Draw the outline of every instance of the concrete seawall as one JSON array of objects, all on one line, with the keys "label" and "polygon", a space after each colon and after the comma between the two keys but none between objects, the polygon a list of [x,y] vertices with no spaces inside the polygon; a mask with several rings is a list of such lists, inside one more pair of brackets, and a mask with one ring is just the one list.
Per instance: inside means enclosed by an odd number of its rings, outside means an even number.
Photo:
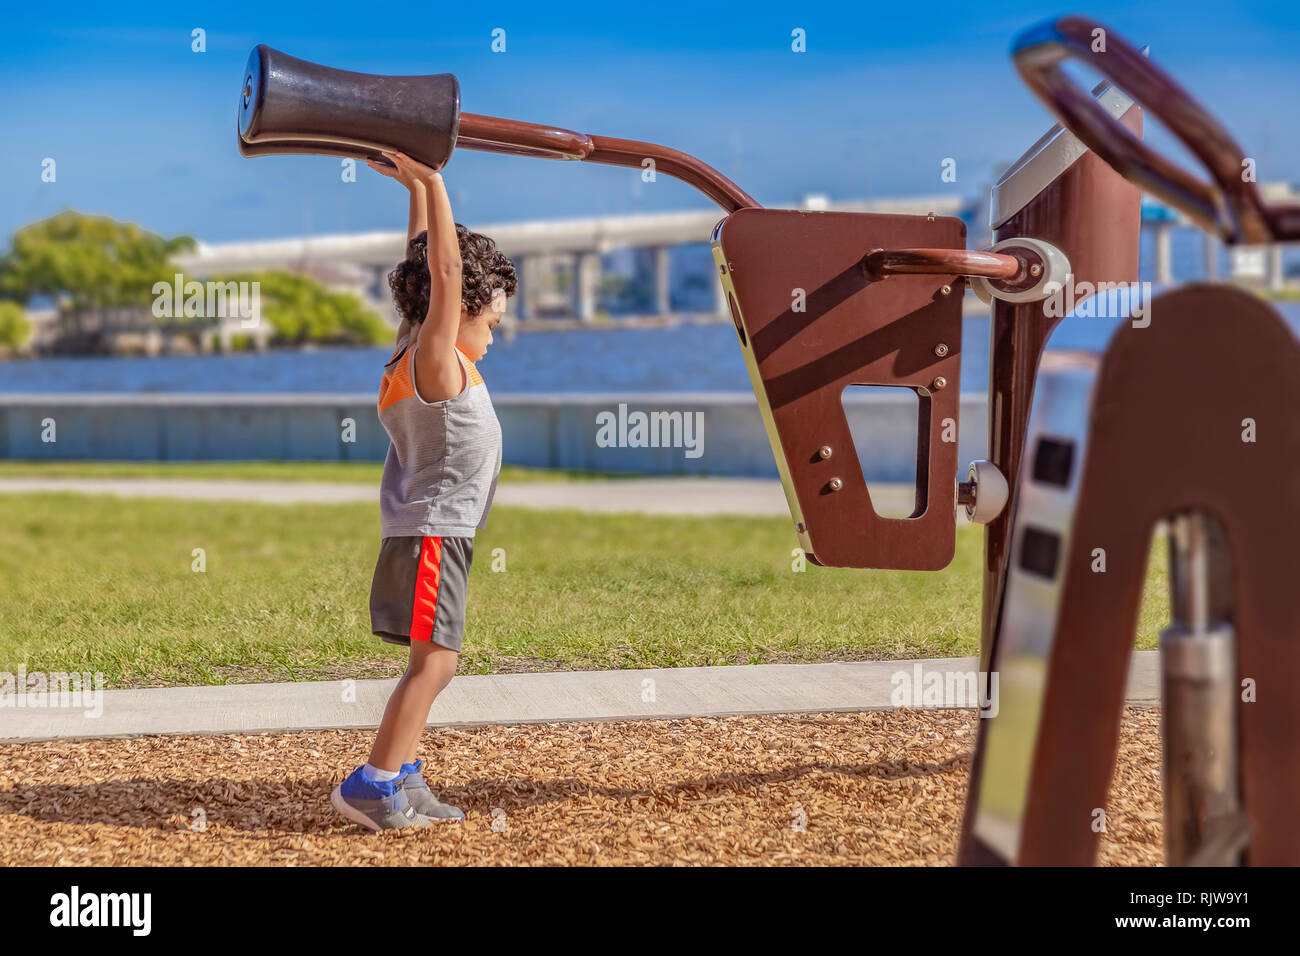
[{"label": "concrete seawall", "polygon": [[[120,394],[0,395],[0,459],[180,461],[210,460],[383,460],[388,447],[372,394]],[[492,397],[503,429],[505,463],[528,466],[670,475],[776,477],[776,468],[755,399],[751,393],[605,393],[497,394]],[[916,456],[917,400],[905,393],[847,394],[843,403],[868,481],[913,482]],[[958,461],[962,464],[986,454],[987,398],[981,392],[962,395]],[[676,447],[637,447],[636,413],[657,414],[656,422],[675,422]],[[624,443],[606,447],[600,437]]]}]

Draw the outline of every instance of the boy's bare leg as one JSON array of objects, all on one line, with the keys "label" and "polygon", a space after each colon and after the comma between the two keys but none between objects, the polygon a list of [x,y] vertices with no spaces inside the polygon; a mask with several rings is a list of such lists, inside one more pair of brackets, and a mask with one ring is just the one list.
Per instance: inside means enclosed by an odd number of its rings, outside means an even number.
[{"label": "boy's bare leg", "polygon": [[[439,647],[443,654],[440,658],[440,681],[435,697],[442,692],[454,677],[458,664],[458,652]],[[407,749],[404,763],[413,764],[417,759],[419,746],[425,727],[423,722],[415,731]]]},{"label": "boy's bare leg", "polygon": [[369,759],[371,765],[383,770],[397,772],[403,762],[414,762],[416,749],[425,726],[429,711],[436,697],[455,675],[459,653],[431,642],[411,641],[409,664],[388,702]]}]

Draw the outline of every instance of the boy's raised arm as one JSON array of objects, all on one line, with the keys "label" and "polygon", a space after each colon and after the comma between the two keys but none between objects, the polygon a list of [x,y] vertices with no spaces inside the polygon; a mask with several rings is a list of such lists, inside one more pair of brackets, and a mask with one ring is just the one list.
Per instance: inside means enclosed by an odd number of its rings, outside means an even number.
[{"label": "boy's raised arm", "polygon": [[[367,165],[373,170],[388,178],[394,179],[407,188],[409,197],[408,212],[408,243],[404,255],[409,254],[409,242],[427,229],[427,214],[426,189],[423,181],[395,165],[386,165],[367,158]],[[400,341],[410,330],[411,324],[403,315],[397,328],[396,343]]]},{"label": "boy's raised arm", "polygon": [[438,401],[458,395],[464,386],[464,373],[455,352],[455,343],[459,332],[462,306],[461,261],[459,241],[449,200],[441,174],[401,153],[384,151],[384,155],[402,174],[423,183],[428,233],[426,256],[430,279],[430,290],[428,312],[418,332],[418,349],[415,360],[417,393],[427,401]]}]

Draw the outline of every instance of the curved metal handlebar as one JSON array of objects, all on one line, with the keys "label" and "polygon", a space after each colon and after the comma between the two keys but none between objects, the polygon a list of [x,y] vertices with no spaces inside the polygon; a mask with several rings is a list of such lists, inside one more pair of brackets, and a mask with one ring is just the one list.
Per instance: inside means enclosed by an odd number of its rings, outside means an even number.
[{"label": "curved metal handlebar", "polygon": [[[1254,183],[1243,180],[1244,153],[1227,131],[1173,79],[1115,32],[1083,17],[1067,17],[1030,27],[1013,41],[1012,59],[1023,80],[1072,133],[1125,178],[1174,207],[1227,243],[1260,243],[1300,239],[1300,207],[1265,205]],[[1060,65],[1068,56],[1078,59],[1102,73],[1163,122],[1174,135],[1201,161],[1212,180],[1206,183],[1168,161],[1113,118],[1065,74]],[[1104,41],[1100,51],[1092,49],[1097,39]]]},{"label": "curved metal handlebar", "polygon": [[890,250],[876,249],[867,254],[861,262],[863,273],[873,280],[878,281],[892,275],[950,274],[964,276],[975,276],[1011,281],[1024,277],[1027,266],[1014,255],[958,249],[913,248]]},{"label": "curved metal handlebar", "polygon": [[584,134],[561,128],[471,113],[460,113],[456,147],[476,150],[553,159],[576,160],[643,169],[646,159],[652,160],[657,170],[677,178],[701,191],[729,213],[748,207],[758,207],[759,203],[711,166],[684,152],[656,144]]}]

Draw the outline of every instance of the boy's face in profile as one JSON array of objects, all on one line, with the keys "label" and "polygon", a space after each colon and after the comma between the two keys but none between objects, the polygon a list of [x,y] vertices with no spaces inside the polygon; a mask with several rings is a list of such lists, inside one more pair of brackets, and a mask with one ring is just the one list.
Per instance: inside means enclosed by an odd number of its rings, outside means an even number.
[{"label": "boy's face in profile", "polygon": [[462,308],[462,316],[456,344],[474,362],[480,361],[493,341],[492,333],[504,316],[505,308],[505,296],[499,296],[476,316],[470,317],[467,309]]}]

